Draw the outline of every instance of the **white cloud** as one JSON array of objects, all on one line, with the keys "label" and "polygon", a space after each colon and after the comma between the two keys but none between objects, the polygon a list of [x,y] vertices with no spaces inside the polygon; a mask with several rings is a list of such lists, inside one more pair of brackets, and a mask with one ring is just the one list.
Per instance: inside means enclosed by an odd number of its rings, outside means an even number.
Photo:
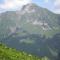
[{"label": "white cloud", "polygon": [[0,4],[0,10],[11,10],[16,9],[20,7],[21,7],[26,4],[31,3],[32,0],[4,0],[4,3]]},{"label": "white cloud", "polygon": [[[53,11],[54,13],[57,13],[60,14],[60,0],[44,0],[44,2],[49,6],[49,4],[51,4],[51,7],[49,7],[50,10]],[[52,9],[51,7],[53,7]],[[48,4],[47,4],[48,3]],[[48,8],[48,7],[47,8]]]},{"label": "white cloud", "polygon": [[[24,5],[32,2],[32,0],[4,0],[4,2],[0,4],[0,12],[12,10],[16,10],[19,9]],[[49,4],[53,4],[52,5],[53,8],[50,8],[50,10],[56,13],[60,13],[60,0],[43,0],[44,2],[45,3],[49,5]],[[37,1],[38,1],[39,0],[37,0]],[[47,6],[47,8],[48,8],[48,7]]]},{"label": "white cloud", "polygon": [[60,0],[55,0],[54,5],[56,6],[60,5]]},{"label": "white cloud", "polygon": [[60,14],[60,9],[56,9],[52,11],[55,13]]},{"label": "white cloud", "polygon": [[54,3],[54,11],[55,13],[59,13],[60,15],[60,0],[55,0]]}]

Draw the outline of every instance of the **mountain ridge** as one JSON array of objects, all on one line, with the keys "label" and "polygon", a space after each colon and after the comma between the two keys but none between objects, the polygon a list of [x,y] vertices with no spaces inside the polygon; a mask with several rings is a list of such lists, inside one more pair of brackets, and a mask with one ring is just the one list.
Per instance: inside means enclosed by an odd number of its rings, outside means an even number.
[{"label": "mountain ridge", "polygon": [[[17,11],[7,12],[0,14],[0,41],[4,43],[10,47],[13,47],[17,49],[18,50],[22,50],[30,53],[35,54],[39,56],[44,56],[48,55],[46,56],[51,56],[52,58],[52,56],[56,57],[56,54],[57,56],[59,49],[60,51],[59,45],[60,47],[60,36],[59,38],[60,34],[60,15],[55,14],[43,8],[41,8],[38,6],[33,5],[32,7],[29,3],[29,5],[25,5],[22,9],[22,10]],[[59,32],[59,36],[58,34]]]},{"label": "mountain ridge", "polygon": [[[43,33],[43,36],[46,33],[44,31],[48,32],[47,31],[50,31],[50,30],[53,31],[54,29],[55,31],[59,30],[59,26],[60,26],[59,23],[60,21],[59,20],[60,18],[59,18],[59,15],[57,15],[49,11],[47,9],[40,7],[35,4],[32,3],[32,4],[28,4],[23,6],[23,8],[20,11],[14,11],[14,12],[12,11],[9,12],[8,10],[7,12],[0,14],[0,22],[2,23],[0,25],[3,24],[3,27],[4,25],[8,25],[8,26],[5,26],[7,30],[8,29],[9,30],[10,29],[10,31],[12,31],[17,28],[17,27],[22,28],[30,33],[33,33],[33,32],[35,33],[34,31],[38,29],[40,30],[39,32],[41,33],[42,32]],[[29,31],[29,27],[33,30]],[[25,25],[27,25],[26,27]],[[12,25],[10,26],[10,25]],[[9,28],[9,27],[11,27]],[[15,28],[13,29],[13,28]],[[37,33],[37,31],[36,32]],[[6,20],[6,21],[5,21]],[[5,21],[5,22],[4,21]],[[11,26],[12,26],[12,27]],[[28,27],[28,28],[27,27]],[[41,32],[40,31],[41,31]],[[44,32],[44,33],[43,32]]]}]

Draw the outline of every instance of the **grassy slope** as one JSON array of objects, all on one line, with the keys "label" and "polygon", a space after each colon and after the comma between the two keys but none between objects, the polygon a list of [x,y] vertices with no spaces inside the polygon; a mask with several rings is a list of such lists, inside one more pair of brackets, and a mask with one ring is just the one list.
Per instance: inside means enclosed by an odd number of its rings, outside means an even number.
[{"label": "grassy slope", "polygon": [[41,59],[37,57],[30,54],[28,54],[24,52],[20,51],[16,51],[15,49],[9,48],[4,45],[0,44],[0,60],[41,60]]}]

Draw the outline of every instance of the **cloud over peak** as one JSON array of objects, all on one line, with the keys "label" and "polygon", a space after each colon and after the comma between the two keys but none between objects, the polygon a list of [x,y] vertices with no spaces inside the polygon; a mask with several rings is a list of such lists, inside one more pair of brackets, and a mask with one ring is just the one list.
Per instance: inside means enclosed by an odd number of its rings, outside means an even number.
[{"label": "cloud over peak", "polygon": [[24,5],[32,2],[32,0],[3,0],[5,1],[1,4],[0,5],[0,11],[5,10],[3,11],[8,10],[12,10],[20,8]]},{"label": "cloud over peak", "polygon": [[[0,1],[0,12],[9,11],[10,11],[14,10],[12,11],[16,10],[20,10],[22,6],[32,2],[37,4],[37,2],[39,6],[41,3],[43,4],[43,6],[52,11],[55,13],[59,13],[60,15],[60,0],[2,0]],[[2,1],[4,2],[1,3],[1,1]],[[45,4],[46,4],[46,5],[45,6]],[[42,1],[42,2],[41,2],[41,1]]]}]

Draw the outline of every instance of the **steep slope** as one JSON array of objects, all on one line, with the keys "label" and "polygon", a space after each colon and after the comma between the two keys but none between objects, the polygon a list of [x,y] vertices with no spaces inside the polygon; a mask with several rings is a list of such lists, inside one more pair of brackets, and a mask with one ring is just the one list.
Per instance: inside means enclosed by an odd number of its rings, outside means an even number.
[{"label": "steep slope", "polygon": [[[60,15],[55,14],[51,12],[44,8],[40,7],[35,4],[28,4],[24,6],[23,7],[20,11],[14,11],[10,12],[12,11],[8,12],[10,11],[0,14],[0,41],[4,43],[10,47],[15,48],[19,50],[26,51],[26,52],[34,54],[39,56],[43,56],[56,57],[60,49],[59,45],[60,47],[60,17],[59,17]],[[59,37],[59,39],[56,38]],[[58,34],[59,32],[59,36]]]},{"label": "steep slope", "polygon": [[60,32],[60,29],[59,18],[57,18],[57,15],[51,12],[44,8],[42,8],[34,4],[28,4],[24,6],[23,7],[21,10],[22,11],[11,12],[7,12],[0,14],[0,27],[1,25],[0,30],[1,34],[0,32],[1,37],[3,34],[5,36],[10,34],[16,32],[17,27],[18,29],[20,34],[20,28],[21,28],[27,32],[33,34],[37,34],[46,35],[47,37],[52,36],[55,34]]},{"label": "steep slope", "polygon": [[[58,18],[57,18],[57,15],[51,12],[44,8],[41,8],[41,7],[35,5],[35,4],[29,4],[23,7],[22,11],[23,11],[23,14],[22,15],[23,15],[21,19],[23,20],[26,20],[24,23],[26,22],[27,24],[24,25],[24,27],[28,32],[30,32],[30,33],[38,33],[38,34],[47,35],[47,36],[51,36],[56,33],[57,31],[60,32],[59,30],[60,30],[59,27],[60,25],[58,24]],[[26,21],[27,21],[27,22]],[[49,35],[50,34],[50,35]]]},{"label": "steep slope", "polygon": [[[16,51],[15,49],[9,48],[1,44],[0,45],[0,60],[40,60],[44,58],[39,58],[30,54],[28,54],[24,52],[20,51]],[[46,57],[46,59],[47,59],[47,58]]]}]

